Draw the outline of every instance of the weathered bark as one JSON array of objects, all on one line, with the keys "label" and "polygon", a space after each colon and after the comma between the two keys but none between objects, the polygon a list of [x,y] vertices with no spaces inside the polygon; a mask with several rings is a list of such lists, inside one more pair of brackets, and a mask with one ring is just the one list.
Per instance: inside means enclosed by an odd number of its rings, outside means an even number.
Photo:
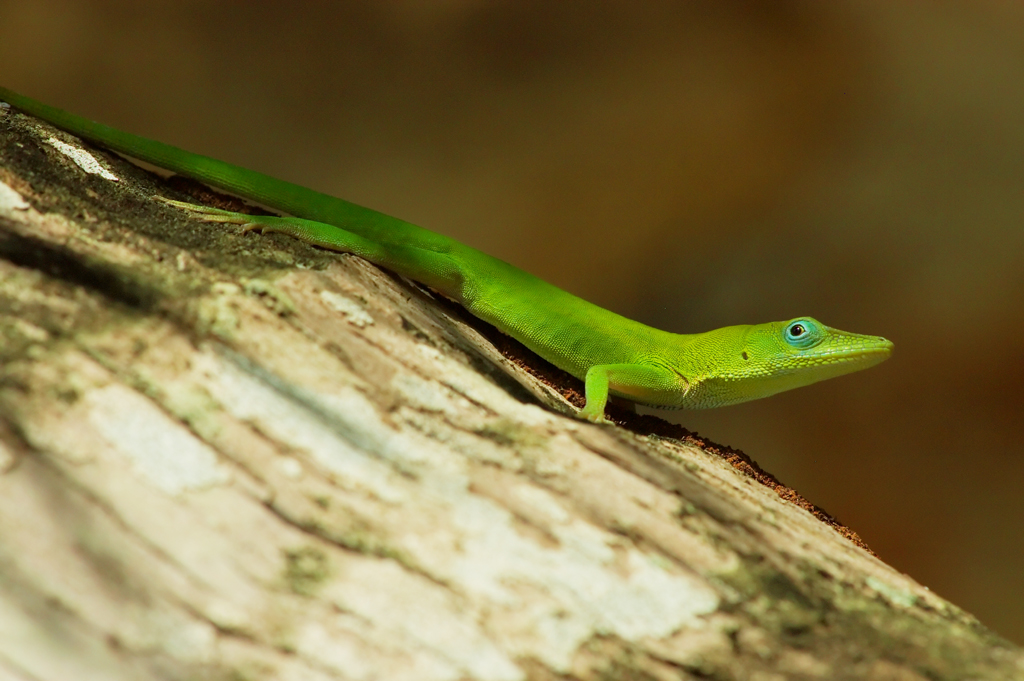
[{"label": "weathered bark", "polygon": [[280,236],[261,237],[198,222],[151,199],[153,193],[186,199],[180,188],[9,109],[0,116],[0,679],[597,679],[1007,679],[1024,677],[1024,655],[975,621],[696,442],[585,424],[563,416],[564,398],[495,350],[489,330],[430,294],[351,256],[326,253]]}]

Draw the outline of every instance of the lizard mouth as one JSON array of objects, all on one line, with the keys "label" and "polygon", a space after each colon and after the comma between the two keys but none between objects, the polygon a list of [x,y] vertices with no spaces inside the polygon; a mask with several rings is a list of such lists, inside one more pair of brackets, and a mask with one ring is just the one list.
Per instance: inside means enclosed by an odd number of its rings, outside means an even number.
[{"label": "lizard mouth", "polygon": [[891,356],[894,346],[892,342],[881,337],[869,343],[825,345],[803,353],[788,366],[779,367],[779,374],[794,374],[816,369],[826,371],[829,366],[837,370],[837,375],[851,372],[881,363]]},{"label": "lizard mouth", "polygon": [[877,340],[867,343],[845,344],[827,345],[807,354],[806,357],[831,359],[835,361],[850,361],[868,357],[882,356],[887,357],[892,354],[895,345],[890,341],[879,336]]},{"label": "lizard mouth", "polygon": [[886,360],[891,356],[893,349],[893,344],[888,341],[871,345],[861,346],[843,346],[823,348],[816,352],[804,356],[796,367],[791,372],[796,373],[816,369],[826,374],[840,375],[856,371],[876,365]]}]

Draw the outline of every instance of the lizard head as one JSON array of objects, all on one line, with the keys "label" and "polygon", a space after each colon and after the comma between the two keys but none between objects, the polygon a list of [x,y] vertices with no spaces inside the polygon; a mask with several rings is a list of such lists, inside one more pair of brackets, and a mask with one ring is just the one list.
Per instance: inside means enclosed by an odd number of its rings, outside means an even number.
[{"label": "lizard head", "polygon": [[704,403],[694,406],[720,406],[756,399],[871,367],[887,359],[892,354],[893,342],[881,337],[851,333],[829,327],[810,317],[801,317],[786,321],[721,329],[722,337],[718,339],[716,353],[721,365],[711,368],[694,397]]}]

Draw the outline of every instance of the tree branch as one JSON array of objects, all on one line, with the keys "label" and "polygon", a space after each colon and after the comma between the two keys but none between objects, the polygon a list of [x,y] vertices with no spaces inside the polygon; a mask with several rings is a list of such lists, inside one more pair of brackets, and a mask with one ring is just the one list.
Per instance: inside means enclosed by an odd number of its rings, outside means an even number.
[{"label": "tree branch", "polygon": [[[798,505],[731,465],[778,484],[737,453],[717,451],[651,417],[618,416],[634,429],[598,427],[568,418],[565,397],[533,376],[550,369],[450,304],[355,257],[325,252],[283,237],[243,235],[236,229],[199,223],[151,198],[155,194],[192,201],[201,187],[164,180],[10,109],[0,111],[0,677],[18,679],[119,678],[444,679],[746,679],[751,678],[1004,679],[1024,677],[1024,655],[969,616],[891,568]],[[206,191],[201,197],[237,209],[240,204]]]}]

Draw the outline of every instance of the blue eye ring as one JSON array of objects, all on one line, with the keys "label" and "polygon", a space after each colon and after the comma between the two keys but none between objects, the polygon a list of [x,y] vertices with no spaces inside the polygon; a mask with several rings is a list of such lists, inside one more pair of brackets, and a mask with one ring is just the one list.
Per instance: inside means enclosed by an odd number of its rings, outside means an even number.
[{"label": "blue eye ring", "polygon": [[821,336],[819,328],[817,324],[811,320],[807,319],[797,319],[789,323],[785,328],[783,333],[785,341],[790,345],[797,348],[804,349],[814,346],[821,340]]}]

